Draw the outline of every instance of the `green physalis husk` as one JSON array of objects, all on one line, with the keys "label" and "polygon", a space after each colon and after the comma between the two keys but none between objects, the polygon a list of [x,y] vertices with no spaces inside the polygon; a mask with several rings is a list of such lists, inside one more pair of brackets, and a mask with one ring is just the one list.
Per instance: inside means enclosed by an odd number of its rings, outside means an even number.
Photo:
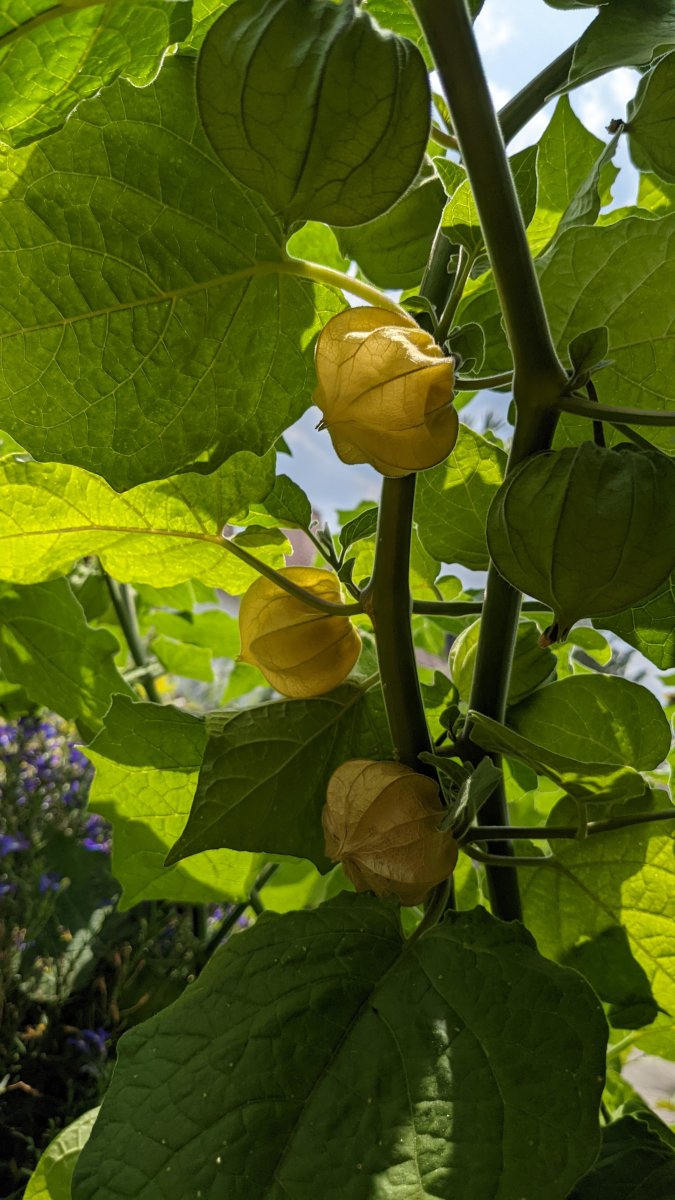
[{"label": "green physalis husk", "polygon": [[487,525],[487,544],[498,571],[510,584],[552,608],[555,620],[543,637],[543,645],[563,640],[578,619],[616,614],[648,598],[668,577],[675,566],[675,463],[656,450],[646,450],[629,444],[606,449],[589,442],[578,447],[542,453],[527,460],[501,485],[490,508]]}]

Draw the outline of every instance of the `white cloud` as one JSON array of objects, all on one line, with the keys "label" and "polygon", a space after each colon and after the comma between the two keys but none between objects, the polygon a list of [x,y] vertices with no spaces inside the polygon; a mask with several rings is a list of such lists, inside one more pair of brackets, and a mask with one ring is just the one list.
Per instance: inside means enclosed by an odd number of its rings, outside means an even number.
[{"label": "white cloud", "polygon": [[482,10],[475,24],[476,37],[482,54],[491,54],[513,40],[516,34],[516,28],[505,4],[496,1]]},{"label": "white cloud", "polygon": [[511,93],[509,89],[505,88],[498,84],[489,81],[488,85],[493,102],[497,110],[504,106],[511,97]]},{"label": "white cloud", "polygon": [[608,79],[609,86],[615,100],[625,107],[629,100],[634,97],[640,77],[639,73],[628,68],[621,68],[609,74]]}]

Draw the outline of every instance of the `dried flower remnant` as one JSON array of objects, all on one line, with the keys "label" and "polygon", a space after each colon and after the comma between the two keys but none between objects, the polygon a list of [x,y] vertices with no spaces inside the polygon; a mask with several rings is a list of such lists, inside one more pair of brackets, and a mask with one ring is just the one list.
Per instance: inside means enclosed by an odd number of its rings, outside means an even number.
[{"label": "dried flower remnant", "polygon": [[[322,612],[285,591],[276,583],[263,576],[253,583],[244,596],[240,608],[241,661],[257,666],[271,685],[284,696],[301,699],[321,695],[334,689],[342,683],[357,661],[360,651],[360,637],[347,616]],[[338,578],[331,572],[315,568],[289,567],[279,573],[319,598],[337,604],[343,599]]]},{"label": "dried flower remnant", "polygon": [[324,415],[320,427],[328,429],[338,457],[347,464],[368,463],[385,476],[398,477],[435,466],[448,456],[456,443],[459,421],[453,403],[454,363],[413,319],[371,306],[345,310],[327,323],[317,342],[315,361],[318,383],[312,399]]},{"label": "dried flower remnant", "polygon": [[342,764],[330,778],[323,815],[326,853],[333,862],[340,862],[357,891],[372,891],[379,896],[397,895],[403,905],[411,906],[423,902],[433,887],[450,876],[457,862],[458,846],[451,833],[438,830],[443,809],[436,782],[398,763],[355,759]]}]

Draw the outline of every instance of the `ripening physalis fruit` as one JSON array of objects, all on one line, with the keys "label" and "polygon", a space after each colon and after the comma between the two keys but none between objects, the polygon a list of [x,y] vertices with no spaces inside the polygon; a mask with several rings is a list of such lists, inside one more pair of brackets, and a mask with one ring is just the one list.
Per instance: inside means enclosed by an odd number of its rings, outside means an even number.
[{"label": "ripening physalis fruit", "polygon": [[[284,696],[301,699],[321,695],[334,689],[344,681],[359,657],[361,643],[359,635],[347,616],[325,613],[295,597],[267,578],[261,576],[249,588],[242,599],[239,615],[241,646],[240,661],[257,666],[270,684]],[[340,603],[343,599],[338,578],[331,572],[317,568],[290,567],[282,569],[279,573],[315,596],[332,603]]]},{"label": "ripening physalis fruit", "polygon": [[457,440],[458,418],[453,403],[454,363],[412,318],[373,307],[358,307],[345,310],[330,320],[317,340],[315,361],[318,384],[312,399],[324,415],[320,427],[328,429],[338,457],[347,464],[368,463],[385,476],[398,477],[435,466],[448,456]]},{"label": "ripening physalis fruit", "polygon": [[444,811],[436,782],[398,763],[357,759],[345,762],[334,773],[329,782],[323,814],[326,854],[333,862],[340,862],[357,892],[371,891],[380,896],[396,895],[404,906],[422,903],[432,888],[450,876],[457,862],[458,846],[451,833],[439,831],[439,824]]},{"label": "ripening physalis fruit", "polygon": [[541,453],[525,461],[500,487],[490,508],[487,524],[487,543],[498,572],[513,586],[551,607],[555,620],[543,636],[542,645],[564,640],[572,626],[578,619],[616,614],[647,599],[675,570],[675,463],[660,452],[629,445],[607,448],[588,442],[578,447]]}]

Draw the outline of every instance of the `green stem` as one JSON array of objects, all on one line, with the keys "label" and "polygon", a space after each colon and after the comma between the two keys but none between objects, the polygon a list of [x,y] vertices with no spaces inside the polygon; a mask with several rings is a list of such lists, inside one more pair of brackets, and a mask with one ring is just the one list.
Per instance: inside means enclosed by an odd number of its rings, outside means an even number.
[{"label": "green stem", "polygon": [[466,378],[455,378],[454,383],[454,391],[474,391],[494,389],[512,385],[513,381],[513,372],[509,371],[486,377]]},{"label": "green stem", "polygon": [[121,585],[104,571],[103,574],[109,594],[133,661],[142,672],[140,679],[149,701],[156,703],[162,703],[152,675],[147,669],[148,665],[144,648],[138,627],[134,600],[127,585]]},{"label": "green stem", "polygon": [[[464,0],[413,0],[440,74],[453,125],[467,170],[495,278],[514,363],[514,396],[517,412],[516,428],[507,470],[512,470],[530,454],[550,447],[558,415],[554,407],[568,380],[554,347],[499,126],[494,111]],[[488,574],[470,706],[499,721],[503,721],[521,602],[521,594],[504,581],[491,564]],[[494,913],[504,919],[520,918],[521,910],[516,871],[490,869],[493,865],[502,867],[512,849],[508,841],[488,843],[488,879]],[[480,824],[503,827],[508,824],[505,790],[501,784],[480,811]],[[476,764],[484,755],[484,751],[468,742],[468,755]]]},{"label": "green stem", "polygon": [[456,151],[458,150],[458,144],[456,138],[451,134],[447,133],[435,124],[432,124],[431,135],[431,139],[435,142],[449,149]]},{"label": "green stem", "polygon": [[554,347],[504,145],[480,59],[471,22],[464,0],[414,0],[414,5],[436,63],[474,197],[500,301],[515,366],[516,397],[531,407],[544,407],[556,400],[568,379]]},{"label": "green stem", "polygon": [[419,762],[418,754],[432,750],[419,684],[411,626],[411,599],[409,586],[410,548],[416,477],[410,474],[401,478],[383,480],[372,578],[362,594],[363,608],[370,614],[374,627],[382,688],[395,756],[403,765],[435,777],[434,769]]},{"label": "green stem", "polygon": [[[438,312],[445,305],[450,287],[450,280],[448,268],[452,255],[452,248],[449,241],[442,231],[442,225],[438,226],[427,265],[425,269],[420,287],[420,294],[426,297]],[[423,324],[423,313],[418,318],[419,323]]]},{"label": "green stem", "polygon": [[451,329],[455,315],[463,294],[475,258],[462,247],[459,251],[457,267],[449,297],[439,319],[435,335],[438,343],[442,344]]},{"label": "green stem", "polygon": [[[484,607],[484,601],[459,601],[453,602],[413,600],[412,609],[414,615],[459,616],[481,614]],[[535,601],[529,601],[521,605],[521,611],[543,613],[548,612],[547,606]]]},{"label": "green stem", "polygon": [[387,310],[410,319],[410,314],[387,295],[370,284],[323,265],[304,260],[288,258],[276,266],[279,273],[294,275],[324,284],[329,287],[338,288],[365,301],[371,305]]},{"label": "green stem", "polygon": [[577,44],[576,41],[564,51],[503,106],[498,116],[504,142],[508,144],[516,135],[543,106],[553,93],[565,84],[568,78]]},{"label": "green stem", "polygon": [[619,423],[613,422],[612,427],[624,437],[642,448],[652,451],[655,449],[654,443],[643,437],[631,427],[627,425],[623,425]]},{"label": "green stem", "polygon": [[514,868],[539,867],[543,865],[555,865],[555,860],[552,855],[517,856],[513,854],[502,854],[482,851],[470,844],[459,847],[467,856],[476,861],[497,868],[501,871],[507,870],[508,876],[516,874]]},{"label": "green stem", "polygon": [[675,412],[670,412],[663,410],[655,410],[641,409],[595,403],[580,397],[568,396],[561,396],[556,403],[556,407],[561,411],[588,418],[594,421],[617,422],[627,425],[637,425],[675,427]]},{"label": "green stem", "polygon": [[349,615],[363,612],[362,602],[356,602],[352,604],[345,604],[323,600],[290,580],[279,572],[255,557],[235,542],[226,538],[221,538],[221,543],[226,549],[259,573],[269,579],[286,592],[309,606],[326,613],[333,615]]},{"label": "green stem", "polygon": [[[552,827],[532,826],[482,826],[469,828],[462,839],[463,843],[483,842],[492,840],[499,841],[507,839],[549,840],[559,839],[570,840],[579,840],[579,826],[556,826]],[[584,825],[583,836],[590,836],[603,834],[628,827],[667,820],[675,820],[675,806],[665,810],[658,810],[652,813],[639,813],[588,822]]]}]

